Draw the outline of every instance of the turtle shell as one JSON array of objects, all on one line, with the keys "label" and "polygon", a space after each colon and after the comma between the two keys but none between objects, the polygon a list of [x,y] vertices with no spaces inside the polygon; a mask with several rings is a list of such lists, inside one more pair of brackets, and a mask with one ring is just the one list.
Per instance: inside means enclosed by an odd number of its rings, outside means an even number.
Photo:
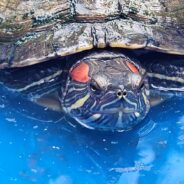
[{"label": "turtle shell", "polygon": [[0,68],[11,67],[19,67],[34,64],[45,61],[58,56],[64,56],[94,48],[101,48],[112,47],[134,49],[144,48],[172,54],[184,55],[184,0],[148,0],[144,1],[130,0],[54,0],[50,1],[40,0],[13,0],[9,1],[5,0],[0,0]]}]

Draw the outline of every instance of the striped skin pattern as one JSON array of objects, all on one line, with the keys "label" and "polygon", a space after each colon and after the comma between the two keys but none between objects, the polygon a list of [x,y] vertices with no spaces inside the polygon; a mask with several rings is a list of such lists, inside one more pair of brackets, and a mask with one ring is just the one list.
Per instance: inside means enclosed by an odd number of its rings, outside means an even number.
[{"label": "striped skin pattern", "polygon": [[147,73],[151,90],[155,92],[154,93],[158,92],[164,96],[176,96],[183,97],[184,93],[184,69],[182,61],[178,66],[176,62],[174,65],[170,63],[164,63],[164,65],[160,63],[155,63],[154,65],[150,65],[148,69],[147,68]]},{"label": "striped skin pattern", "polygon": [[148,87],[147,83],[144,79],[144,71],[141,67],[136,65],[132,60],[124,56],[111,53],[96,53],[95,55],[91,55],[79,61],[71,68],[69,77],[68,77],[65,88],[62,93],[60,101],[62,105],[63,110],[85,127],[92,129],[115,130],[128,130],[132,128],[137,124],[145,117],[149,110],[150,106],[148,98]]}]

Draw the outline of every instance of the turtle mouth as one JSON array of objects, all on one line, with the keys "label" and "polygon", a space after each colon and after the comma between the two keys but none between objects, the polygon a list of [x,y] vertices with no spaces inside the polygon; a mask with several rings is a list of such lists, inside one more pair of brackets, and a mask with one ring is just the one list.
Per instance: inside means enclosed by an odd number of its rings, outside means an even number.
[{"label": "turtle mouth", "polygon": [[92,111],[92,113],[108,114],[113,114],[121,112],[125,114],[128,114],[136,112],[136,110],[134,109],[126,108],[118,107],[120,108],[115,108],[107,109],[99,111]]}]

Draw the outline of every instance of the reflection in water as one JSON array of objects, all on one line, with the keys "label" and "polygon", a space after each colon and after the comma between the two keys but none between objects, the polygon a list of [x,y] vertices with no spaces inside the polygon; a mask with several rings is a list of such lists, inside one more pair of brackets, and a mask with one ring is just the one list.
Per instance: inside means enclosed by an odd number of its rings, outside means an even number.
[{"label": "reflection in water", "polygon": [[150,119],[144,124],[132,131],[123,133],[121,132],[106,132],[94,131],[83,128],[58,113],[37,106],[18,97],[16,99],[9,96],[4,96],[5,92],[4,90],[1,95],[0,104],[0,122],[1,126],[0,133],[0,184],[12,183],[27,184],[31,183],[56,184],[93,184],[98,183],[103,184],[142,183],[140,184],[153,183],[166,184],[175,183],[184,183],[184,178],[182,170],[184,162],[184,153],[183,149],[184,137],[184,110],[182,100],[172,100],[152,109],[149,115]]}]

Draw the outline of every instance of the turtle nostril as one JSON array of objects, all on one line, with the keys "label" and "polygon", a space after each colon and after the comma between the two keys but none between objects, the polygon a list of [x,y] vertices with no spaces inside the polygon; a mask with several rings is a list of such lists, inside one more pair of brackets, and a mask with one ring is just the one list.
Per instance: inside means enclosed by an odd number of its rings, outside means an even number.
[{"label": "turtle nostril", "polygon": [[126,97],[127,95],[127,91],[125,90],[118,90],[116,94],[118,98]]},{"label": "turtle nostril", "polygon": [[122,92],[118,92],[117,94],[118,96],[122,96]]},{"label": "turtle nostril", "polygon": [[123,91],[122,90],[118,90],[116,94],[117,94],[117,97],[121,98],[123,95]]},{"label": "turtle nostril", "polygon": [[127,92],[126,91],[122,91],[124,92],[122,93],[124,97],[127,96]]}]

